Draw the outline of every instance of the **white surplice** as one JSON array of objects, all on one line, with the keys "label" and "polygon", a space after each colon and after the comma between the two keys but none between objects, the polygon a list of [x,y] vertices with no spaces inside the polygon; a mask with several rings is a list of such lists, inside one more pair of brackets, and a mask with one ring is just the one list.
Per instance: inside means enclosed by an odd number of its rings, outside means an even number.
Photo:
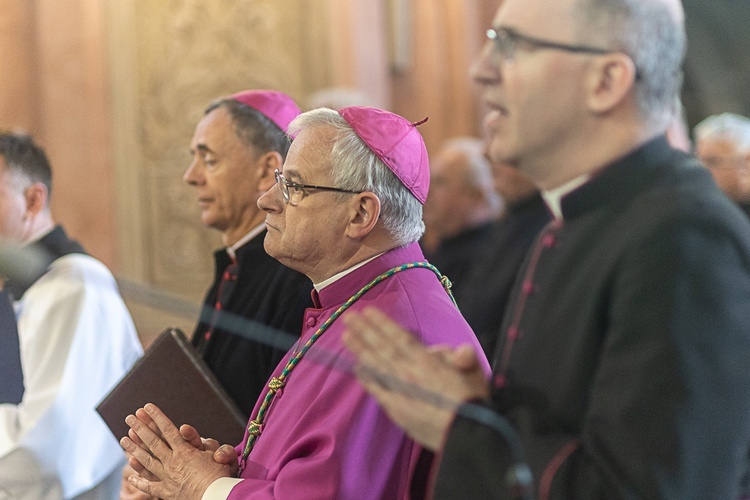
[{"label": "white surplice", "polygon": [[[94,258],[81,254],[70,254],[59,258],[50,265],[48,272],[35,282],[15,304],[25,389],[23,399],[19,405],[0,404],[0,498],[39,498],[47,500],[79,497],[102,499],[117,498],[101,490],[110,483],[108,479],[119,475],[124,461],[124,454],[117,441],[96,412],[94,408],[130,368],[143,352],[130,315],[119,293],[113,276],[105,266]],[[119,479],[113,483],[119,488]]]}]

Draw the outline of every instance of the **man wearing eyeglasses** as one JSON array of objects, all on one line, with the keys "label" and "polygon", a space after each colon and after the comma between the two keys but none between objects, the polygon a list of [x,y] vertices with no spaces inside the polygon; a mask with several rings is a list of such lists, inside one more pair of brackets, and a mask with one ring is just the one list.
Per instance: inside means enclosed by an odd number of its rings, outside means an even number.
[{"label": "man wearing eyeglasses", "polygon": [[[750,436],[750,320],[750,224],[715,185],[708,172],[690,155],[670,148],[665,135],[680,86],[680,68],[685,48],[683,13],[679,0],[503,0],[472,75],[484,90],[491,156],[526,173],[540,188],[554,219],[536,240],[516,283],[499,336],[489,385],[474,382],[481,371],[468,351],[432,353],[377,310],[347,316],[344,340],[357,357],[361,381],[406,433],[439,455],[434,498],[746,498]],[[452,402],[438,407],[415,396],[414,386]],[[409,383],[408,394],[392,378]],[[384,384],[380,372],[390,375]]]},{"label": "man wearing eyeglasses", "polygon": [[[404,434],[366,392],[352,372],[352,358],[341,342],[342,319],[355,311],[374,306],[386,311],[426,345],[469,348],[474,356],[482,356],[480,345],[444,287],[439,272],[426,262],[417,242],[423,233],[422,210],[430,183],[426,148],[416,126],[398,115],[374,108],[350,107],[338,111],[319,109],[302,114],[289,125],[295,137],[283,168],[275,172],[276,185],[258,200],[258,205],[266,214],[265,250],[284,264],[307,275],[314,283],[314,306],[306,311],[301,338],[273,373],[266,390],[256,404],[243,442],[235,449],[230,446],[194,448],[153,404],[126,419],[143,447],[126,437],[120,444],[146,469],[130,479],[135,487],[160,498],[343,498],[369,499],[423,497],[432,456]],[[490,372],[486,360],[480,362],[479,382]],[[158,428],[162,438],[148,427]]]},{"label": "man wearing eyeglasses", "polygon": [[746,214],[750,215],[750,119],[733,113],[724,113],[706,118],[694,127],[694,133],[696,144],[696,155],[710,171],[720,188],[733,200],[739,205]]}]

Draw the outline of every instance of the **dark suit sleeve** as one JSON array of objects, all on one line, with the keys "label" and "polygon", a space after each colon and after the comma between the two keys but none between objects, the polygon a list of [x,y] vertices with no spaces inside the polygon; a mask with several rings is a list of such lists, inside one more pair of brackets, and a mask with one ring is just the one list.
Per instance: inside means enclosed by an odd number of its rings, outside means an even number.
[{"label": "dark suit sleeve", "polygon": [[[744,230],[730,221],[726,225],[694,217],[689,220],[668,220],[636,242],[613,273],[610,297],[602,297],[607,330],[603,332],[602,347],[590,386],[588,406],[580,429],[562,430],[525,426],[517,414],[511,415],[533,473],[539,498],[736,498],[750,442],[750,325],[750,268],[745,239],[734,236]],[[457,498],[462,484],[470,498],[509,498],[501,480],[510,463],[504,439],[487,426],[459,417],[448,434],[436,485],[436,498]]]},{"label": "dark suit sleeve", "polygon": [[24,391],[23,374],[21,363],[19,341],[15,313],[7,290],[0,290],[0,404],[17,404],[21,402]]}]

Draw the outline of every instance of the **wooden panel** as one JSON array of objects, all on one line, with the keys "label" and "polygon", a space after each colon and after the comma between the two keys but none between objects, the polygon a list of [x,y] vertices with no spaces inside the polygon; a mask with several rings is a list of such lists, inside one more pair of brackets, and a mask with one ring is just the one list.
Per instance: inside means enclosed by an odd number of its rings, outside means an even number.
[{"label": "wooden panel", "polygon": [[35,105],[37,96],[36,81],[36,55],[34,39],[34,18],[33,3],[26,0],[3,0],[0,18],[0,59],[3,69],[0,81],[0,128],[18,128],[34,134],[38,133],[38,123]]}]

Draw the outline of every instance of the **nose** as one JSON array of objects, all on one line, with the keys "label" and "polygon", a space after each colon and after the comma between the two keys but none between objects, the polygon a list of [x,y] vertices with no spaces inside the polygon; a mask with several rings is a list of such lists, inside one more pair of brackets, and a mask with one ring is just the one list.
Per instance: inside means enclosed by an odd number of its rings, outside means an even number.
[{"label": "nose", "polygon": [[267,213],[278,213],[282,212],[285,204],[282,197],[278,184],[276,183],[269,189],[258,199],[257,204],[258,208]]},{"label": "nose", "polygon": [[183,175],[183,180],[190,185],[195,186],[203,183],[204,179],[200,162],[197,158],[193,158],[189,166]]},{"label": "nose", "polygon": [[471,65],[470,73],[475,82],[481,85],[489,85],[499,83],[500,79],[500,57],[495,53],[493,41],[487,40],[483,46],[482,49]]}]

